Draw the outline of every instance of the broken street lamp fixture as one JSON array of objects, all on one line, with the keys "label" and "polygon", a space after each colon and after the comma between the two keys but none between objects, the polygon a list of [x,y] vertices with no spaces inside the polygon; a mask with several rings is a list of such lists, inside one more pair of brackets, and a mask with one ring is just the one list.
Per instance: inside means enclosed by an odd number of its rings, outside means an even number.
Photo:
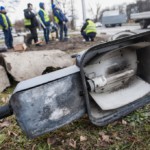
[{"label": "broken street lamp fixture", "polygon": [[0,108],[0,119],[15,114],[18,123],[22,129],[29,138],[34,138],[36,137],[54,130],[79,118],[86,113],[88,113],[89,118],[92,123],[98,126],[103,126],[118,119],[143,106],[150,103],[150,36],[150,32],[146,32],[140,34],[134,35],[103,44],[100,44],[91,48],[84,53],[76,56],[77,65],[66,68],[22,82],[18,84],[10,99],[9,104]]}]

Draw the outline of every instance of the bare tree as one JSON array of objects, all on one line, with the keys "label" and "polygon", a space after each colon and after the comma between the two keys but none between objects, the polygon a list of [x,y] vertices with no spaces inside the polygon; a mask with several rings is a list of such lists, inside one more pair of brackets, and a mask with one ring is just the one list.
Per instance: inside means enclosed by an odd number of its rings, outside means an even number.
[{"label": "bare tree", "polygon": [[[21,0],[1,0],[0,3],[5,6],[9,13],[10,12],[14,12],[17,5],[19,5],[20,1]],[[15,7],[14,8],[14,6],[15,6]]]},{"label": "bare tree", "polygon": [[125,11],[124,6],[125,5],[118,5],[118,9],[120,14],[124,14],[125,13],[124,9]]},{"label": "bare tree", "polygon": [[[92,1],[92,2],[91,6],[89,10],[93,17],[94,18],[92,18],[94,22],[96,22],[100,21],[101,11],[101,5],[99,0],[95,0],[97,1]],[[94,4],[92,3],[95,2]]]},{"label": "bare tree", "polygon": [[63,0],[62,3],[62,5],[63,9],[65,15],[67,12],[66,7],[67,9],[67,0]]},{"label": "bare tree", "polygon": [[150,11],[150,1],[148,0],[142,1],[144,0],[137,0],[136,6],[137,4],[138,10],[139,12],[148,11]]},{"label": "bare tree", "polygon": [[54,4],[55,4],[62,9],[65,14],[68,13],[68,8],[70,1],[71,0],[54,0]]},{"label": "bare tree", "polygon": [[127,5],[126,12],[128,20],[129,22],[131,14],[134,13],[138,12],[138,9],[136,4],[134,3],[130,3],[132,4]]},{"label": "bare tree", "polygon": [[64,11],[62,12],[70,18],[69,20],[72,20],[68,23],[70,23],[70,26],[72,30],[75,30],[75,24],[76,16],[75,5],[74,7],[75,3],[74,4],[75,0],[55,0],[54,3]]},{"label": "bare tree", "polygon": [[111,10],[118,10],[118,6],[117,5],[113,5],[110,9]]},{"label": "bare tree", "polygon": [[16,31],[16,32],[20,32],[24,31],[24,20],[19,20],[14,23],[14,27]]},{"label": "bare tree", "polygon": [[75,30],[75,11],[74,4],[74,0],[71,0],[71,29],[74,30]]},{"label": "bare tree", "polygon": [[126,14],[126,8],[127,4],[125,3],[123,3],[119,5],[115,5],[110,8],[110,10],[118,10],[119,12],[119,14]]}]

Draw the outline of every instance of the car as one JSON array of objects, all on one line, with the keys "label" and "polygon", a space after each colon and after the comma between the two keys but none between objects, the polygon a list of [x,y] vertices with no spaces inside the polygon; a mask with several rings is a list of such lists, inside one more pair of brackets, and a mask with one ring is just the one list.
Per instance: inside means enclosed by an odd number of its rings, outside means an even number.
[{"label": "car", "polygon": [[96,23],[96,27],[102,27],[102,23],[100,22],[96,22],[95,25]]}]

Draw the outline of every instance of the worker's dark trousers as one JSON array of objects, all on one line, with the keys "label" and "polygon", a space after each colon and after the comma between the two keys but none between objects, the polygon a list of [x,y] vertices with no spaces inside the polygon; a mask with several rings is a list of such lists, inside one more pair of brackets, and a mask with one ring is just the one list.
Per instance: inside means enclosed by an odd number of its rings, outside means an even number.
[{"label": "worker's dark trousers", "polygon": [[5,43],[8,49],[12,49],[13,47],[13,39],[12,35],[11,30],[9,27],[7,30],[3,30],[5,38]]},{"label": "worker's dark trousers", "polygon": [[49,40],[50,41],[49,37],[50,31],[50,26],[45,27],[47,28],[43,28],[45,41],[48,45]]},{"label": "worker's dark trousers", "polygon": [[27,44],[30,45],[32,44],[32,41],[33,39],[36,44],[38,41],[38,36],[36,27],[31,27],[33,28],[29,27],[28,29],[29,29],[31,33],[28,38],[27,40]]},{"label": "worker's dark trousers", "polygon": [[56,38],[58,39],[59,38],[58,31],[57,27],[53,26],[52,25],[52,29],[51,33],[56,32]]},{"label": "worker's dark trousers", "polygon": [[83,37],[86,41],[90,41],[88,40],[94,41],[95,36],[96,38],[96,33],[92,32],[87,34],[85,32],[81,32],[81,33]]},{"label": "worker's dark trousers", "polygon": [[59,22],[60,33],[60,37],[59,38],[61,42],[64,38],[64,36],[67,37],[68,30],[66,24],[60,23]]}]

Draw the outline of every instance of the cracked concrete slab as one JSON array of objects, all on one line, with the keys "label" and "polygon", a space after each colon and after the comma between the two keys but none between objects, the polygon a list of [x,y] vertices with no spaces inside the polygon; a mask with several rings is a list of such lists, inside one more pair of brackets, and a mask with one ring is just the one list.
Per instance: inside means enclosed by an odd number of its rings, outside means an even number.
[{"label": "cracked concrete slab", "polygon": [[10,86],[10,83],[6,72],[3,66],[0,66],[0,93],[4,91],[6,88]]},{"label": "cracked concrete slab", "polygon": [[35,77],[41,75],[48,67],[53,68],[64,68],[73,65],[73,60],[69,55],[62,51],[58,50],[44,50],[42,51],[30,51],[19,53],[21,52],[16,52],[2,53],[2,57],[4,61],[6,68],[10,75],[11,74],[15,81],[21,81]]}]

